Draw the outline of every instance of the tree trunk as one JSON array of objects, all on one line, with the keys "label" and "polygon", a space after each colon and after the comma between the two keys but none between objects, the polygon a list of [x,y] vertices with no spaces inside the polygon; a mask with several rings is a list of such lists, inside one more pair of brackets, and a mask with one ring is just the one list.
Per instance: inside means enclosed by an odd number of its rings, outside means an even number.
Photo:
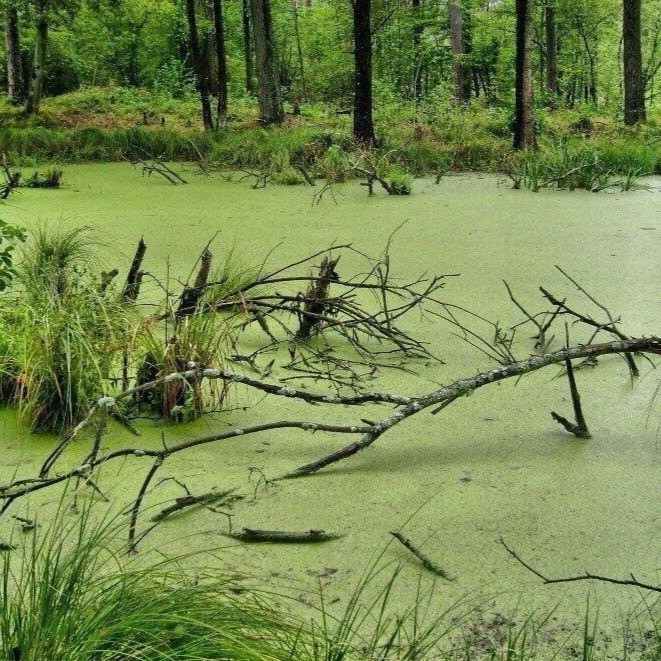
[{"label": "tree trunk", "polygon": [[422,81],[424,73],[424,69],[421,54],[421,45],[424,28],[422,12],[422,0],[411,0],[411,4],[414,22],[412,32],[414,67],[412,91],[414,100],[418,100],[421,96],[422,90]]},{"label": "tree trunk", "polygon": [[34,57],[26,108],[28,114],[38,114],[42,97],[45,72],[46,59],[48,40],[48,15],[47,0],[36,0],[36,23]]},{"label": "tree trunk", "polygon": [[546,48],[546,91],[548,96],[549,106],[555,107],[559,90],[557,71],[557,42],[556,29],[555,6],[555,0],[546,0],[545,9],[545,26]]},{"label": "tree trunk", "polygon": [[534,128],[533,81],[532,59],[533,51],[533,0],[516,0],[516,63],[514,149],[521,149],[535,148],[536,144]]},{"label": "tree trunk", "polygon": [[353,0],[353,25],[355,70],[354,75],[354,103],[353,134],[356,142],[368,146],[376,145],[373,118],[372,48],[371,11],[371,0]]},{"label": "tree trunk", "polygon": [[449,14],[450,36],[454,92],[454,98],[458,103],[465,104],[469,102],[471,93],[471,80],[468,69],[464,61],[466,53],[466,48],[464,30],[464,20],[463,9],[460,4],[461,0],[449,0],[448,10]]},{"label": "tree trunk", "polygon": [[189,30],[189,38],[198,91],[200,95],[204,128],[207,130],[213,129],[213,122],[209,92],[209,88],[208,69],[204,55],[201,48],[197,24],[195,0],[186,0],[187,19]]},{"label": "tree trunk", "polygon": [[258,88],[257,92],[259,105],[260,123],[264,125],[279,124],[284,118],[284,114],[278,69],[278,60],[274,37],[271,13],[270,0],[251,0],[252,18],[257,70]]},{"label": "tree trunk", "polygon": [[228,100],[228,85],[227,62],[224,29],[224,20],[223,15],[222,0],[213,0],[213,17],[215,37],[217,62],[218,99],[217,110],[217,124],[219,127],[225,125],[227,120]]},{"label": "tree trunk", "polygon": [[25,89],[20,47],[20,36],[18,18],[18,11],[14,1],[9,0],[6,10],[6,52],[7,74],[7,92],[13,103],[19,104],[23,101]]},{"label": "tree trunk", "polygon": [[626,125],[633,125],[646,119],[644,92],[645,86],[642,70],[641,31],[641,0],[623,0],[623,49],[624,71],[624,120]]},{"label": "tree trunk", "polygon": [[243,39],[245,67],[246,91],[251,95],[255,93],[253,78],[254,73],[253,60],[253,47],[251,33],[249,0],[242,0],[242,17]]}]

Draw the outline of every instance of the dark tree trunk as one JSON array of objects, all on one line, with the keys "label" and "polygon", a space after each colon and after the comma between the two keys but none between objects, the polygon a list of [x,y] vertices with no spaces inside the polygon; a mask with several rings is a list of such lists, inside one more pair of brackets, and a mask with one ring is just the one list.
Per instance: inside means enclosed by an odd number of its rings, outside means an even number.
[{"label": "dark tree trunk", "polygon": [[213,0],[213,17],[215,37],[217,64],[218,97],[217,114],[217,124],[219,127],[225,124],[227,119],[228,101],[228,83],[227,62],[224,29],[224,21],[222,4],[222,0]]},{"label": "dark tree trunk", "polygon": [[536,144],[534,128],[533,83],[532,57],[533,53],[533,0],[516,0],[516,60],[514,148],[520,149],[534,148]]},{"label": "dark tree trunk", "polygon": [[555,6],[555,0],[546,0],[545,12],[546,64],[546,90],[549,101],[549,105],[555,106],[559,90],[557,70],[557,42],[556,29]]},{"label": "dark tree trunk", "polygon": [[421,56],[421,45],[424,26],[422,12],[422,0],[411,0],[414,22],[412,32],[414,67],[413,83],[412,90],[414,99],[417,100],[421,97],[422,91],[422,82],[424,74],[424,68]]},{"label": "dark tree trunk", "polygon": [[646,119],[645,102],[644,94],[645,90],[645,84],[642,69],[641,26],[641,0],[623,0],[623,49],[624,71],[624,120],[626,125],[633,125]]},{"label": "dark tree trunk", "polygon": [[242,0],[242,17],[243,39],[245,67],[246,90],[249,94],[253,95],[255,91],[253,77],[254,73],[253,60],[253,47],[251,34],[250,11],[249,0]]},{"label": "dark tree trunk", "polygon": [[354,105],[353,132],[354,138],[357,142],[367,146],[372,146],[376,143],[373,120],[373,91],[372,68],[371,0],[352,0],[353,6],[353,25],[355,69],[354,80]]},{"label": "dark tree trunk", "polygon": [[210,101],[208,68],[204,54],[201,48],[198,30],[195,4],[195,0],[186,0],[187,19],[189,30],[189,36],[190,46],[196,78],[197,85],[200,96],[202,109],[202,116],[204,127],[208,130],[213,129],[213,121]]},{"label": "dark tree trunk", "polygon": [[48,39],[48,13],[47,0],[36,0],[36,23],[34,57],[26,108],[27,114],[39,114],[44,82]]},{"label": "dark tree trunk", "polygon": [[25,86],[23,76],[23,71],[20,47],[20,37],[17,7],[13,1],[9,0],[6,10],[6,53],[7,75],[7,92],[13,103],[20,104],[24,99]]},{"label": "dark tree trunk", "polygon": [[280,85],[277,54],[274,37],[271,13],[270,0],[251,0],[253,33],[254,37],[258,85],[257,91],[261,124],[266,125],[277,124],[283,121],[284,113]]},{"label": "dark tree trunk", "polygon": [[466,49],[464,29],[464,19],[463,10],[459,0],[449,0],[448,10],[449,15],[450,40],[452,59],[452,63],[454,98],[458,103],[465,104],[470,100],[471,90],[471,80],[468,69],[464,60],[466,53]]}]

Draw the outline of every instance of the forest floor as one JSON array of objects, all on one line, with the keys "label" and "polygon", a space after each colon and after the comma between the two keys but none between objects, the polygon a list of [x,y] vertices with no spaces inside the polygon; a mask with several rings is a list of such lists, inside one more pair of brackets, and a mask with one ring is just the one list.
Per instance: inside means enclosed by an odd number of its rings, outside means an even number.
[{"label": "forest floor", "polygon": [[[194,549],[214,549],[207,559],[232,571],[250,574],[258,583],[293,592],[303,605],[315,602],[320,585],[331,607],[342,610],[362,570],[388,545],[389,531],[398,529],[419,509],[405,528],[457,580],[438,583],[432,608],[447,608],[461,599],[474,610],[476,635],[501,637],[503,620],[547,613],[558,605],[542,644],[554,649],[573,632],[580,635],[588,597],[599,606],[602,654],[618,637],[625,614],[641,606],[641,594],[613,586],[580,584],[547,586],[512,560],[498,543],[499,536],[553,576],[588,569],[658,583],[659,470],[657,378],[648,369],[633,389],[624,363],[614,359],[578,374],[593,440],[570,438],[551,420],[548,412],[569,407],[565,381],[548,372],[487,389],[434,417],[417,418],[366,452],[314,477],[263,487],[249,480],[251,465],[274,475],[326,452],[315,435],[274,432],[218,447],[212,444],[173,462],[168,471],[201,491],[237,485],[256,496],[234,506],[234,526],[334,529],[346,535],[343,539],[319,546],[237,545],[224,538],[226,519],[204,509],[162,525],[144,545],[174,555]],[[625,327],[638,334],[658,333],[661,271],[661,214],[658,178],[649,179],[647,188],[628,192],[516,191],[487,174],[415,180],[411,197],[395,198],[379,194],[370,199],[356,182],[337,186],[337,194],[314,206],[311,188],[272,186],[256,191],[238,174],[205,176],[189,165],[179,166],[189,184],[173,187],[159,177],[146,177],[126,163],[67,166],[60,190],[18,190],[2,209],[3,219],[23,225],[94,226],[100,240],[96,258],[103,268],[124,267],[141,235],[148,245],[146,268],[157,276],[185,277],[204,244],[218,231],[212,248],[219,262],[237,255],[243,263],[256,264],[276,246],[269,263],[288,262],[337,240],[377,254],[395,230],[391,267],[404,279],[425,272],[462,273],[449,281],[443,296],[508,325],[517,318],[500,281],[504,277],[523,301],[537,301],[539,283],[561,291],[564,285],[553,267],[559,263],[622,314]],[[485,367],[488,361],[435,322],[416,321],[412,327],[444,362],[414,365],[419,375],[395,373],[376,385],[389,391],[420,392]],[[144,443],[190,438],[230,424],[245,425],[257,415],[274,418],[305,412],[305,407],[241,398],[234,404],[252,408],[232,411],[180,427],[143,423]],[[14,411],[1,412],[3,459],[0,469],[3,479],[32,472],[52,446],[53,437],[29,434],[17,424]],[[407,561],[395,595],[402,609],[416,593],[420,573],[404,549],[391,545],[384,554],[387,562]],[[103,486],[118,500],[142,480],[143,469],[132,465],[103,473]],[[178,494],[174,483],[165,483],[149,498],[151,507]],[[51,511],[57,499],[34,496],[29,506],[36,511]],[[131,443],[125,431],[114,430],[109,445]],[[352,273],[352,257],[346,254],[340,264],[342,274]],[[531,340],[523,332],[517,341],[528,350]]]}]

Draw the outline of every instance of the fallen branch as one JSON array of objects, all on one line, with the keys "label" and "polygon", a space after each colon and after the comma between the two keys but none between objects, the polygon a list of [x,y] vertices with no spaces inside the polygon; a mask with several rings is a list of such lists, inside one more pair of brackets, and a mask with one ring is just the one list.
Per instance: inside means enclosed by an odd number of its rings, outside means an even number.
[{"label": "fallen branch", "polygon": [[619,585],[627,585],[654,592],[661,592],[661,586],[656,586],[638,581],[632,573],[629,579],[618,579],[588,572],[575,576],[556,578],[551,578],[545,575],[521,558],[517,552],[509,547],[501,536],[499,540],[509,554],[523,566],[542,580],[544,584],[550,584],[574,582],[588,580],[594,580]]},{"label": "fallen branch", "polygon": [[435,563],[415,545],[414,545],[412,541],[401,533],[391,531],[390,534],[396,539],[415,556],[419,559],[424,568],[441,577],[447,580],[453,580],[443,568]]},{"label": "fallen branch", "polygon": [[253,529],[243,527],[242,532],[234,533],[227,533],[226,536],[245,542],[256,543],[266,542],[277,543],[314,543],[330,541],[338,539],[343,536],[335,533],[329,533],[323,530],[312,529],[305,531],[292,531],[270,530]]},{"label": "fallen branch", "polygon": [[214,491],[198,495],[188,495],[176,498],[175,503],[165,508],[151,518],[151,522],[160,522],[174,514],[191,507],[196,506],[203,506],[213,504],[220,505],[231,500],[236,500],[242,497],[234,494],[235,489],[230,489],[220,492]]}]

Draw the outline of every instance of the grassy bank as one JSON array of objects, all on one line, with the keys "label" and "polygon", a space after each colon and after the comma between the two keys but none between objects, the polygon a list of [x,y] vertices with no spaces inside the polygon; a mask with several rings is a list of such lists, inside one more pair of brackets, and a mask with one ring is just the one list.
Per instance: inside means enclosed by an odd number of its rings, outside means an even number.
[{"label": "grassy bank", "polygon": [[[303,167],[313,171],[314,175],[339,180],[352,176],[350,164],[356,157],[350,131],[350,118],[330,107],[317,105],[304,108],[299,116],[289,115],[283,126],[266,130],[257,126],[255,105],[246,99],[235,106],[227,129],[207,134],[200,130],[195,100],[178,100],[142,92],[110,88],[84,90],[45,101],[42,116],[28,120],[8,103],[0,104],[0,149],[15,164],[29,165],[40,161],[85,162],[157,157],[169,160],[208,160],[218,167],[267,169],[282,174],[283,183],[303,183],[303,177],[288,170]],[[507,107],[492,108],[476,102],[468,110],[446,105],[432,105],[415,108],[398,104],[384,104],[377,111],[377,125],[380,143],[375,156],[416,176],[468,170],[502,171],[511,152],[511,109]],[[596,115],[588,109],[552,112],[540,108],[537,115],[541,155],[554,154],[564,149],[579,155],[587,153],[615,172],[625,174],[634,169],[641,174],[661,173],[661,144],[655,120],[637,129],[623,129],[614,120]]]}]

